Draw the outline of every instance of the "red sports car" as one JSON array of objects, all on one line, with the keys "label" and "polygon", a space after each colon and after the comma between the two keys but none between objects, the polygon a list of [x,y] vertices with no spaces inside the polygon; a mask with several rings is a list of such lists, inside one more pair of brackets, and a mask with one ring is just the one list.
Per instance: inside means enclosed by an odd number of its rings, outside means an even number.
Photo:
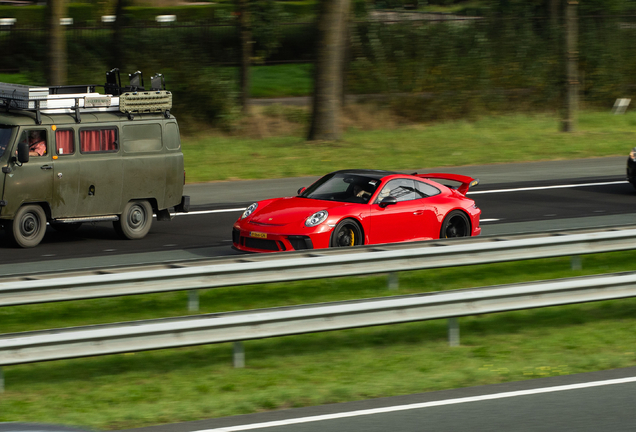
[{"label": "red sports car", "polygon": [[[454,237],[475,236],[480,234],[480,210],[473,201],[465,196],[469,188],[478,184],[478,180],[462,175],[433,173],[412,175],[378,170],[342,170],[325,175],[307,188],[300,188],[297,196],[264,200],[250,205],[233,226],[233,244],[236,249],[253,252],[266,252],[300,250],[425,240]],[[456,187],[446,186],[431,179],[460,184]]]}]

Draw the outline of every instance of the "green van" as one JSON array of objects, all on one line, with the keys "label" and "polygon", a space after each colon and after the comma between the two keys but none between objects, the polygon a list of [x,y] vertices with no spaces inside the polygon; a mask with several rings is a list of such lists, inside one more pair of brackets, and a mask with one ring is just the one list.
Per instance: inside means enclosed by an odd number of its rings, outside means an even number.
[{"label": "green van", "polygon": [[131,76],[131,86],[121,87],[118,70],[107,73],[106,94],[96,93],[95,85],[39,87],[0,83],[0,97],[5,109],[0,111],[0,222],[9,238],[20,247],[34,247],[44,238],[47,223],[57,230],[68,232],[75,230],[84,222],[112,221],[115,229],[123,238],[142,239],[150,229],[154,213],[159,221],[171,220],[173,212],[188,212],[189,197],[183,195],[185,172],[177,121],[169,112],[172,100],[170,92],[161,89],[155,75],[151,90],[145,91],[139,72]]}]

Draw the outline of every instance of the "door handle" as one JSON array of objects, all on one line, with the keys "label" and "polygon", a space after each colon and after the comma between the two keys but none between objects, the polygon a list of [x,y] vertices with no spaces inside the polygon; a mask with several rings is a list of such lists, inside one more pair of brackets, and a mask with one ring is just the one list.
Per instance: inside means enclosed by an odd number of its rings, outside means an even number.
[{"label": "door handle", "polygon": [[413,212],[414,215],[423,215],[424,213],[424,211],[420,210]]},{"label": "door handle", "polygon": [[49,165],[44,165],[40,167],[42,168],[40,169],[45,170],[51,170],[53,167]]}]

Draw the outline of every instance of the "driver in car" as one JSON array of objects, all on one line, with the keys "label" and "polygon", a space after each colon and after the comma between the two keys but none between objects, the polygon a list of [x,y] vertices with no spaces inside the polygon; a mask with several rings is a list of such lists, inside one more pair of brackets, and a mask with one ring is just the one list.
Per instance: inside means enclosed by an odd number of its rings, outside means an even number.
[{"label": "driver in car", "polygon": [[353,191],[355,196],[361,198],[363,198],[365,201],[369,199],[372,193],[366,190],[361,186],[359,185],[354,185],[354,187]]}]

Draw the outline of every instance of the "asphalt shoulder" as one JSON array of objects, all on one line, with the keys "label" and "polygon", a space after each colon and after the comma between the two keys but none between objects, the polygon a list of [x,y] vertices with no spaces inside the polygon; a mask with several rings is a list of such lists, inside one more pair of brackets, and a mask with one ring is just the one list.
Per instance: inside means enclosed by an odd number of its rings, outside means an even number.
[{"label": "asphalt shoulder", "polygon": [[[608,157],[566,160],[527,162],[483,165],[432,167],[408,170],[397,170],[403,172],[440,172],[467,175],[480,180],[480,186],[507,185],[538,182],[554,182],[575,181],[583,178],[606,179],[625,178],[625,173],[627,156]],[[186,185],[184,193],[190,196],[192,206],[223,206],[239,203],[243,204],[268,198],[295,195],[298,189],[315,181],[319,176],[298,177],[274,179],[227,181],[190,184]],[[355,168],[377,168],[375,167],[351,167]]]}]

